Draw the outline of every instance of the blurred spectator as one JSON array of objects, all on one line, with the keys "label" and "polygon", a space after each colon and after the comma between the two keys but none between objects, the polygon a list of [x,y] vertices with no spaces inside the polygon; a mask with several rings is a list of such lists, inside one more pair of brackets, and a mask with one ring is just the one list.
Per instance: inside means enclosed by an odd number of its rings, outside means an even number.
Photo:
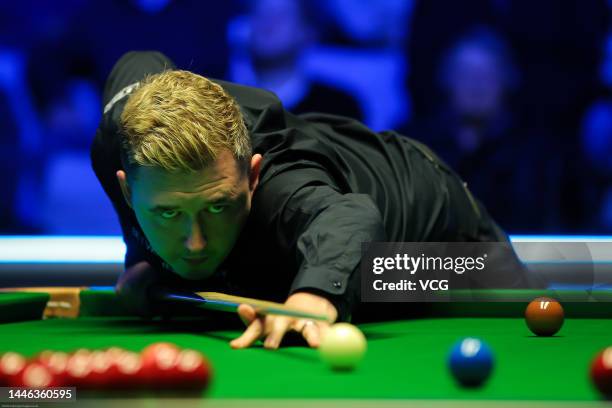
[{"label": "blurred spectator", "polygon": [[397,129],[411,118],[411,103],[405,84],[405,80],[409,72],[409,67],[405,52],[405,43],[410,32],[412,11],[415,0],[331,0],[323,3],[321,11],[329,17],[331,27],[326,40],[309,54],[306,63],[307,69],[311,76],[325,83],[334,84],[357,98],[364,112],[364,122],[375,130]]},{"label": "blurred spectator", "polygon": [[507,45],[495,32],[485,28],[479,28],[470,32],[456,42],[445,55],[439,71],[440,85],[445,95],[445,101],[434,116],[415,127],[414,131],[408,133],[425,141],[466,180],[471,190],[485,205],[502,227],[512,232],[545,231],[554,228],[557,222],[558,166],[552,146],[543,134],[524,128],[516,114],[511,108],[510,97],[518,82],[518,76]]},{"label": "blurred spectator", "polygon": [[79,77],[55,78],[54,88],[57,93],[44,109],[37,109],[33,101],[31,87],[27,79],[27,59],[23,53],[12,49],[2,49],[0,53],[0,97],[7,102],[2,105],[0,126],[3,133],[0,163],[0,176],[2,180],[1,221],[0,232],[14,234],[33,233],[56,234],[98,234],[119,232],[118,224],[113,210],[96,180],[89,162],[89,146],[101,114],[99,90],[91,80]]},{"label": "blurred spectator", "polygon": [[87,77],[72,77],[63,81],[61,89],[48,106],[44,115],[47,129],[48,146],[53,146],[54,150],[71,149],[88,150],[92,136],[95,132],[100,119],[102,110],[101,103],[101,95],[95,83]]},{"label": "blurred spectator", "polygon": [[0,48],[0,98],[3,102],[0,106],[0,131],[2,132],[0,148],[0,178],[2,186],[2,200],[0,200],[0,231],[7,233],[31,233],[39,231],[38,206],[40,202],[40,171],[43,151],[41,130],[26,77],[27,57],[22,51],[10,48]]},{"label": "blurred spectator", "polygon": [[513,47],[525,69],[522,76],[521,102],[525,119],[533,126],[544,127],[559,141],[571,147],[570,154],[574,153],[576,148],[582,112],[593,99],[597,90],[596,86],[597,66],[600,56],[600,45],[606,34],[610,14],[605,0],[562,0],[512,1],[504,0],[505,7],[497,12],[498,25],[512,40]]},{"label": "blurred spectator", "polygon": [[493,27],[504,34],[512,45],[513,55],[522,66],[528,67],[521,75],[521,105],[525,107],[523,115],[529,122],[539,127],[546,127],[557,136],[563,131],[563,139],[575,137],[580,113],[592,97],[594,69],[598,60],[598,47],[610,19],[605,0],[541,0],[537,1],[515,0],[463,0],[459,2],[444,0],[427,0],[416,2],[411,33],[408,43],[408,53],[411,59],[410,89],[413,96],[415,116],[430,116],[438,105],[438,96],[434,91],[436,80],[436,65],[445,50],[472,26],[483,25]]},{"label": "blurred spectator", "polygon": [[599,75],[600,80],[606,91],[604,96],[595,102],[587,110],[583,120],[581,136],[582,151],[586,160],[586,168],[589,173],[584,179],[589,181],[583,184],[584,216],[583,229],[597,233],[612,233],[612,227],[612,32],[605,41]]},{"label": "blurred spectator", "polygon": [[587,232],[580,225],[582,212],[589,212],[588,208],[581,210],[582,198],[578,191],[586,176],[584,168],[576,163],[576,153],[579,149],[578,137],[581,114],[596,95],[595,79],[599,44],[608,27],[611,14],[605,0],[542,0],[538,1],[512,0],[464,0],[457,2],[442,0],[418,1],[414,11],[413,28],[408,46],[411,62],[410,88],[413,96],[415,116],[420,118],[433,116],[439,108],[439,96],[435,91],[435,65],[445,49],[470,27],[479,24],[491,26],[505,34],[512,46],[513,54],[524,69],[521,73],[521,86],[516,95],[521,122],[532,134],[536,128],[555,140],[550,146],[555,146],[555,161],[563,161],[558,183],[560,190],[559,204],[560,208],[559,223],[550,232]]},{"label": "blurred spectator", "polygon": [[312,80],[304,68],[304,56],[317,40],[317,33],[313,18],[314,8],[305,0],[251,0],[249,4],[249,14],[235,19],[230,25],[228,34],[233,53],[230,65],[230,77],[232,81],[268,89],[278,95],[287,109],[295,113],[318,112],[332,113],[361,119],[361,112],[358,104],[352,97],[333,87]]},{"label": "blurred spectator", "polygon": [[179,66],[208,76],[219,77],[226,71],[227,52],[223,34],[230,16],[235,15],[235,0],[211,3],[198,0],[113,0],[101,1],[97,0],[87,2],[69,22],[61,40],[48,44],[50,56],[58,55],[86,57],[94,61],[96,82],[102,86],[112,67],[119,57],[129,50],[157,50],[167,55]]},{"label": "blurred spectator", "polygon": [[85,5],[92,0],[59,0],[50,2],[38,0],[21,0],[19,1],[0,1],[0,40],[3,45],[22,49],[24,51],[31,51],[36,44],[42,42],[57,41],[65,32],[69,20]]},{"label": "blurred spectator", "polygon": [[[599,76],[600,46],[610,22],[610,0],[544,0],[534,1],[486,0],[325,0],[233,0],[212,3],[195,0],[60,0],[52,2],[25,0],[18,2],[0,2],[0,181],[3,187],[0,203],[0,233],[111,233],[117,222],[105,215],[110,206],[105,197],[98,198],[85,157],[99,113],[99,91],[115,60],[130,49],[157,49],[170,56],[178,66],[216,78],[227,73],[227,61],[232,61],[231,75],[234,80],[274,89],[295,111],[320,110],[359,116],[374,129],[397,128],[409,119],[415,123],[407,134],[429,141],[453,164],[506,228],[513,232],[612,232],[612,146],[612,46],[607,46]],[[505,45],[466,50],[465,38],[457,44],[458,36],[477,23],[493,27],[511,40],[513,55],[524,69],[518,90]],[[243,4],[249,5],[248,16],[234,17]],[[222,34],[227,31],[231,40],[231,59]],[[565,158],[561,175],[557,171],[560,156]],[[444,69],[436,67],[444,54]]]},{"label": "blurred spectator", "polygon": [[455,43],[457,39],[471,28],[478,25],[495,26],[496,8],[499,1],[491,0],[463,0],[459,2],[443,0],[425,0],[416,2],[414,7],[411,33],[406,43],[407,52],[411,60],[411,70],[408,79],[409,88],[413,99],[413,109],[415,117],[420,118],[432,116],[439,105],[438,85],[439,79],[437,78],[439,62],[451,44]]},{"label": "blurred spectator", "polygon": [[56,95],[48,105],[43,115],[45,130],[47,153],[41,189],[40,221],[42,229],[48,234],[120,234],[119,225],[112,207],[98,183],[91,167],[89,156],[89,147],[101,116],[101,95],[95,83],[87,77],[71,76],[64,80]]}]

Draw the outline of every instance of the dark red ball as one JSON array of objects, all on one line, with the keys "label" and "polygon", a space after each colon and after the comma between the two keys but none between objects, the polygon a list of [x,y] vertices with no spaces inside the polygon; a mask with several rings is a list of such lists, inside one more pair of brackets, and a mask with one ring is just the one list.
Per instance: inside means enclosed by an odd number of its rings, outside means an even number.
[{"label": "dark red ball", "polygon": [[88,350],[78,350],[69,357],[65,371],[65,380],[68,386],[73,386],[79,388],[91,388],[88,381],[91,373],[91,368],[90,364],[91,358],[91,352]]},{"label": "dark red ball", "polygon": [[590,372],[591,381],[602,395],[608,399],[612,399],[612,346],[611,346],[598,353],[593,360],[591,365]]},{"label": "dark red ball", "polygon": [[163,388],[168,388],[175,374],[174,370],[180,350],[177,346],[169,343],[155,343],[145,348],[141,354],[144,374],[147,382],[149,386],[156,389]]},{"label": "dark red ball", "polygon": [[58,387],[63,386],[63,383],[43,364],[36,362],[32,362],[27,365],[20,374],[13,378],[10,384],[11,387],[44,388],[51,387]]},{"label": "dark red ball", "polygon": [[6,352],[0,356],[0,386],[5,387],[9,385],[14,382],[15,378],[19,376],[27,365],[27,361],[25,357],[19,353],[11,352]]},{"label": "dark red ball", "polygon": [[109,386],[115,373],[114,372],[115,367],[112,359],[110,355],[103,351],[94,351],[89,358],[89,372],[85,379],[86,386],[93,389],[99,389]]},{"label": "dark red ball", "polygon": [[138,389],[146,386],[147,377],[143,367],[142,357],[138,354],[133,352],[125,351],[116,357],[110,378],[109,387],[119,389]]},{"label": "dark red ball", "polygon": [[212,370],[210,364],[203,354],[195,350],[187,349],[181,351],[177,359],[174,369],[174,378],[171,383],[174,388],[203,390],[207,388],[210,382],[212,375]]},{"label": "dark red ball", "polygon": [[33,361],[37,362],[42,364],[49,369],[56,378],[63,383],[67,383],[67,368],[70,357],[71,356],[64,352],[52,351],[44,351],[39,354],[35,357]]}]

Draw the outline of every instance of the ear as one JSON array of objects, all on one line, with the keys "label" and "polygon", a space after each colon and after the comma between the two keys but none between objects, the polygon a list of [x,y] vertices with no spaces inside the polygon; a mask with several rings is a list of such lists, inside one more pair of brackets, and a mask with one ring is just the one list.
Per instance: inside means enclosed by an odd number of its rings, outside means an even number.
[{"label": "ear", "polygon": [[127,180],[127,176],[125,172],[126,171],[120,170],[116,172],[116,176],[118,181],[124,198],[127,204],[130,208],[132,208],[131,201],[131,191]]},{"label": "ear", "polygon": [[249,189],[252,194],[258,185],[260,172],[261,168],[261,164],[263,160],[262,154],[256,154],[252,156],[250,168],[249,185]]}]

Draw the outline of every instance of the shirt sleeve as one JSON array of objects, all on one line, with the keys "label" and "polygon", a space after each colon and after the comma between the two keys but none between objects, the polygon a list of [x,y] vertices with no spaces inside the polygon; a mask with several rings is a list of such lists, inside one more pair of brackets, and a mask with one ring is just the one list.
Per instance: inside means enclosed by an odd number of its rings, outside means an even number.
[{"label": "shirt sleeve", "polygon": [[362,254],[362,242],[384,241],[386,236],[382,217],[378,208],[369,195],[341,192],[327,173],[316,165],[311,166],[302,163],[294,167],[287,169],[270,177],[257,193],[259,202],[254,203],[253,208],[265,217],[284,248],[295,261],[297,272],[290,289],[290,293],[302,291],[312,292],[326,297],[338,308],[339,320],[349,320],[352,309],[360,299],[360,282],[359,265]]}]

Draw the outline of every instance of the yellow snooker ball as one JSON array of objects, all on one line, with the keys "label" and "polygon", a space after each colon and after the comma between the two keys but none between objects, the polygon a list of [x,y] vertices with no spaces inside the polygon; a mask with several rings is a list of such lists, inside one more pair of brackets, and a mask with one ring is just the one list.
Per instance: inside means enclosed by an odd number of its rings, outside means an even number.
[{"label": "yellow snooker ball", "polygon": [[356,327],[347,323],[339,323],[330,327],[330,328],[323,338],[319,346],[319,352],[323,361],[335,370],[350,370],[355,368],[362,359],[366,351],[367,345],[366,339],[362,332]]}]

